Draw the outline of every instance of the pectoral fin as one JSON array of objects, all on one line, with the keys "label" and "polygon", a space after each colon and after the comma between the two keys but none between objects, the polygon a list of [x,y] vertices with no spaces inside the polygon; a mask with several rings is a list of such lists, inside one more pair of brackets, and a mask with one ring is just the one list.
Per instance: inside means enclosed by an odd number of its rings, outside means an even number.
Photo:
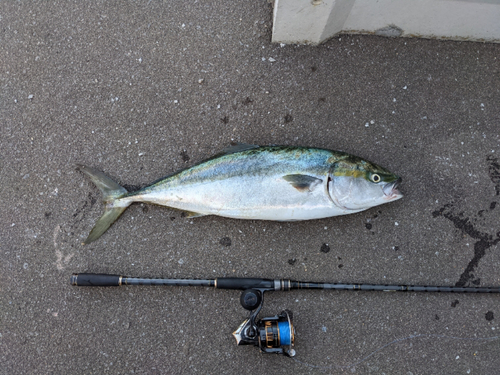
[{"label": "pectoral fin", "polygon": [[301,192],[309,192],[313,190],[318,185],[322,183],[322,180],[318,178],[312,176],[300,174],[294,174],[290,175],[283,176],[283,179],[290,183],[294,188]]}]

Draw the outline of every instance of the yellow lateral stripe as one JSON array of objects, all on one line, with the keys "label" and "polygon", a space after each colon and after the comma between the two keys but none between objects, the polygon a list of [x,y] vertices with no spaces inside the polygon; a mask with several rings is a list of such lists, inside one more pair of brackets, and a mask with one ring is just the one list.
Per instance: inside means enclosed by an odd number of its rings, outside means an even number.
[{"label": "yellow lateral stripe", "polygon": [[365,176],[366,172],[358,170],[351,170],[343,169],[341,170],[337,170],[334,172],[334,176],[351,176],[356,178],[363,177]]}]

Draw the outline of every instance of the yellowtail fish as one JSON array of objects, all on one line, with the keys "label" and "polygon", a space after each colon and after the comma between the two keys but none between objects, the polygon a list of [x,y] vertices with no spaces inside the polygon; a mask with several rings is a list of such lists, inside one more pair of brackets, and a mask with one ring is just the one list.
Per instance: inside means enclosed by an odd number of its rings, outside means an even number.
[{"label": "yellowtail fish", "polygon": [[232,218],[283,221],[310,220],[354,213],[379,205],[399,199],[403,196],[398,190],[401,178],[382,167],[358,157],[341,152],[315,148],[288,146],[261,146],[241,144],[227,148],[224,152],[196,165],[168,176],[137,191],[130,192],[97,170],[80,165],[79,169],[88,176],[102,192],[105,209],[103,216],[98,220],[85,242],[89,243],[98,239],[131,203],[138,202],[152,203],[185,211],[188,217],[215,215]]}]

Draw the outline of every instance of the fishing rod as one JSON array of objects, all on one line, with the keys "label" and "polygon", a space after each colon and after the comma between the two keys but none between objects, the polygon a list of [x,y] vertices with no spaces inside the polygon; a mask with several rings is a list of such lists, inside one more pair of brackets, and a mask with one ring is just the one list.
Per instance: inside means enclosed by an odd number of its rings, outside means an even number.
[{"label": "fishing rod", "polygon": [[238,345],[253,345],[259,347],[262,352],[283,354],[291,357],[295,355],[293,317],[291,311],[285,310],[275,316],[256,319],[263,306],[263,296],[266,291],[289,291],[293,289],[322,289],[364,291],[432,292],[453,293],[500,293],[500,287],[472,287],[438,286],[398,285],[368,284],[355,284],[304,282],[285,279],[239,278],[189,279],[137,278],[106,274],[81,273],[71,275],[71,284],[75,286],[114,286],[137,285],[188,286],[196,286],[213,287],[219,289],[228,289],[243,290],[240,300],[242,307],[250,311],[250,315],[233,333]]}]

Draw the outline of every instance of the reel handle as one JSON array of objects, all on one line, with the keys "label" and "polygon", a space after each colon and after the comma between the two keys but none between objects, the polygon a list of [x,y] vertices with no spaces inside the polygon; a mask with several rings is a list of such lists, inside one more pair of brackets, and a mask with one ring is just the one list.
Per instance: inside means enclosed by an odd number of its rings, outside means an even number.
[{"label": "reel handle", "polygon": [[72,285],[77,286],[118,286],[122,285],[122,276],[118,275],[97,274],[87,273],[81,273],[79,274],[73,274],[70,280]]}]

